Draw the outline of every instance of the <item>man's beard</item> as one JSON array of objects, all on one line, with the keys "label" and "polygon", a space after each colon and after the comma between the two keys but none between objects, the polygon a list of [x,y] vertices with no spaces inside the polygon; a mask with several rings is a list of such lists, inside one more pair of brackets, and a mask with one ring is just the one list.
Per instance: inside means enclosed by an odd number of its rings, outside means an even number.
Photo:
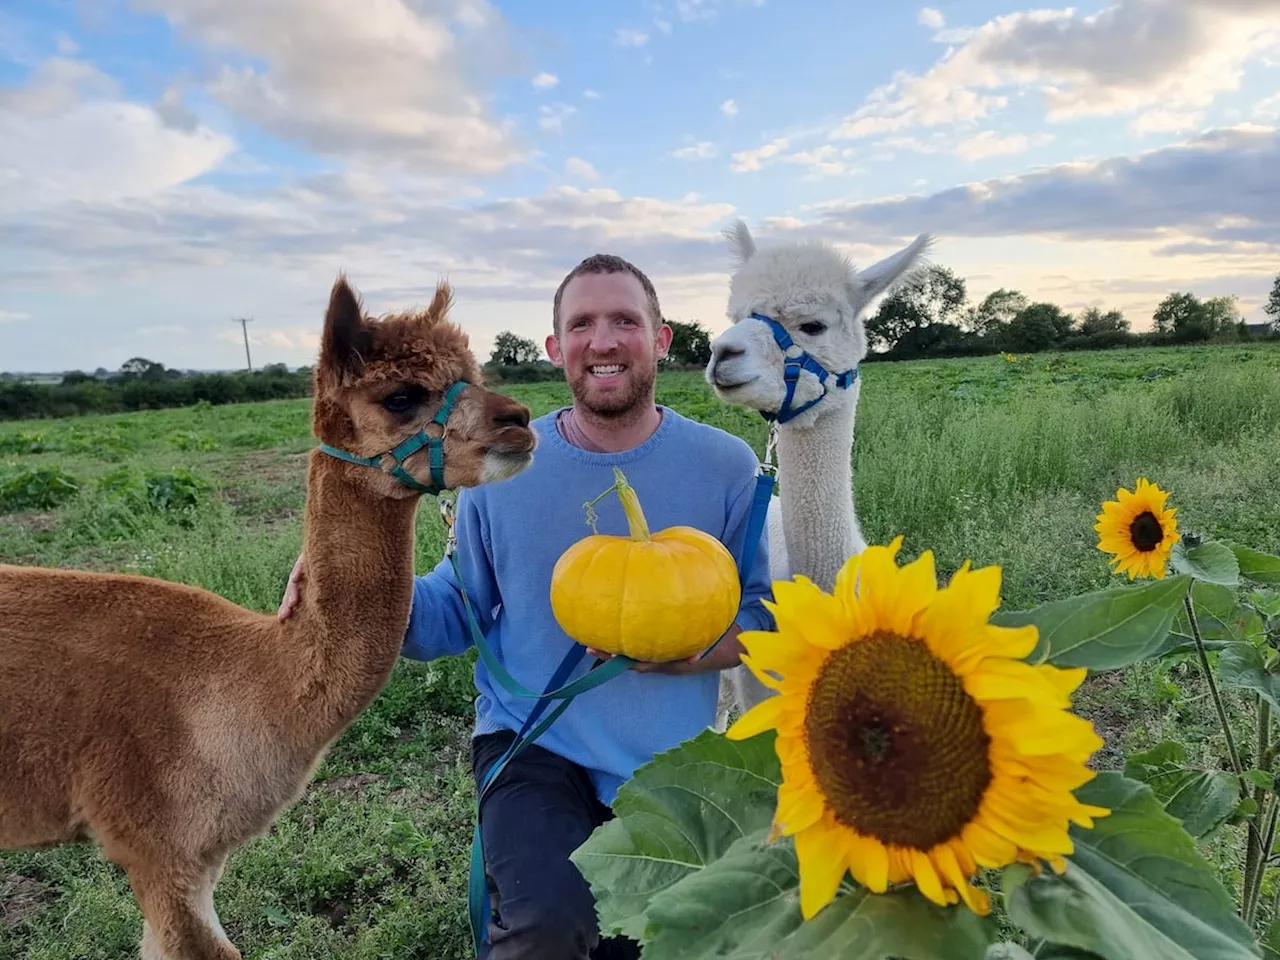
[{"label": "man's beard", "polygon": [[630,367],[631,387],[626,393],[599,399],[591,398],[589,386],[591,375],[584,366],[583,373],[569,384],[573,396],[578,405],[592,415],[601,420],[620,421],[639,416],[643,413],[655,380],[653,373],[642,374],[634,367]]}]

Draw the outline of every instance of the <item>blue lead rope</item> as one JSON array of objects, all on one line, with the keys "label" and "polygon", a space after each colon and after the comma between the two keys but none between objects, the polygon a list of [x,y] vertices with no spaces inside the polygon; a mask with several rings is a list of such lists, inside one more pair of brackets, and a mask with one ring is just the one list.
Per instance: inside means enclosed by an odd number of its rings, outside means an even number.
[{"label": "blue lead rope", "polygon": [[[566,653],[541,695],[517,682],[502,665],[488,644],[475,618],[463,581],[455,550],[449,556],[459,583],[473,641],[485,666],[506,690],[516,696],[538,700],[509,748],[488,770],[477,792],[471,856],[468,905],[473,944],[478,954],[484,941],[491,904],[485,872],[480,817],[481,803],[489,788],[509,762],[544,733],[567,708],[576,696],[605,682],[629,668],[636,661],[624,656],[615,656],[607,662],[597,660],[585,675],[570,683],[565,682],[586,653],[586,648],[575,642]],[[742,553],[738,563],[740,582],[745,587],[747,572],[762,535],[774,483],[773,475],[762,470],[758,475]],[[561,701],[544,719],[537,721],[551,701]],[[719,639],[700,655],[705,658],[719,643]]]}]

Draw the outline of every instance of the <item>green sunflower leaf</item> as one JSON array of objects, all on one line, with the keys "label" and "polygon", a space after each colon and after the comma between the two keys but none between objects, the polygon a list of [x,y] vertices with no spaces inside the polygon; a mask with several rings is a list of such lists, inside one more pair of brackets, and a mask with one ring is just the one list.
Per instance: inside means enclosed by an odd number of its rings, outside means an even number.
[{"label": "green sunflower leaf", "polygon": [[1009,917],[1032,937],[1091,952],[1107,960],[1254,960],[1262,954],[1250,931],[1236,914],[1234,901],[1176,819],[1165,812],[1149,786],[1113,772],[1105,772],[1075,792],[1080,801],[1112,810],[1110,815],[1096,820],[1093,829],[1071,828],[1075,849],[1062,876],[1045,871],[1037,878],[1028,867],[1017,863],[1003,871],[1003,885]]},{"label": "green sunflower leaf", "polygon": [[1261,650],[1249,642],[1229,643],[1220,655],[1218,665],[1219,680],[1224,687],[1246,690],[1259,694],[1280,715],[1280,676],[1267,670]]},{"label": "green sunflower leaf", "polygon": [[[1239,601],[1235,591],[1225,586],[1196,581],[1191,588],[1192,602],[1201,636],[1208,650],[1222,650],[1231,642],[1261,639],[1264,633],[1264,623],[1257,611]],[[1155,656],[1181,652],[1194,652],[1195,644],[1185,607],[1179,607],[1168,638]]]},{"label": "green sunflower leaf", "polygon": [[1035,625],[1039,633],[1038,643],[1028,660],[1033,663],[1049,663],[1063,667],[1086,667],[1092,670],[1118,669],[1149,658],[1164,645],[1190,582],[1187,575],[1177,575],[1135,587],[1126,586],[1097,591],[1045,603],[1027,610],[999,610],[990,621],[1001,626]]},{"label": "green sunflower leaf", "polygon": [[1223,771],[1208,771],[1188,767],[1185,746],[1173,741],[1165,741],[1150,750],[1129,756],[1124,767],[1125,776],[1148,784],[1167,812],[1178,819],[1193,838],[1201,839],[1226,823],[1236,809],[1240,798],[1238,780],[1234,775]]},{"label": "green sunflower leaf", "polygon": [[1225,540],[1223,545],[1230,549],[1237,559],[1241,576],[1257,583],[1280,586],[1280,557],[1258,551],[1243,545]]},{"label": "green sunflower leaf", "polygon": [[619,791],[613,805],[614,818],[601,826],[570,857],[593,888],[601,928],[641,940],[647,921],[644,913],[654,896],[696,873],[721,857],[738,839],[767,831],[772,821],[782,772],[774,748],[775,736],[771,731],[739,742],[708,730],[641,766]]},{"label": "green sunflower leaf", "polygon": [[781,960],[829,956],[852,960],[982,960],[994,936],[994,925],[963,907],[938,908],[912,887],[877,896],[852,883],[812,920],[804,922],[799,907],[799,869],[792,839],[767,840],[781,776],[770,733],[736,743],[708,731],[643,765],[620,791],[614,805],[615,819],[604,824],[570,856],[593,890],[604,935],[622,933],[643,944],[645,960]]},{"label": "green sunflower leaf", "polygon": [[1228,545],[1218,542],[1207,542],[1188,548],[1180,539],[1172,548],[1169,561],[1171,567],[1178,572],[1191,576],[1200,581],[1234,587],[1240,582],[1241,567],[1236,555]]}]

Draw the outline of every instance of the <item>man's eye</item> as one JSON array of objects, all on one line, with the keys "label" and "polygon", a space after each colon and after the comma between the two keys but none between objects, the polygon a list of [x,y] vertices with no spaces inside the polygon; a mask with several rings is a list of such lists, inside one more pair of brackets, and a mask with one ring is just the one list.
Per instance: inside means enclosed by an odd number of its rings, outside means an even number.
[{"label": "man's eye", "polygon": [[799,330],[807,335],[814,336],[821,334],[827,329],[826,324],[818,321],[810,321],[800,325]]}]

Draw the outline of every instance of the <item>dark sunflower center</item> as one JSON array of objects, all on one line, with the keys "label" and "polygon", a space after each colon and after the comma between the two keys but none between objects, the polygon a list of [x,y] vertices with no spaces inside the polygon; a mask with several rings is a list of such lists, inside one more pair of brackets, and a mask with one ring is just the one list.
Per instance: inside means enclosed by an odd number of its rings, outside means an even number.
[{"label": "dark sunflower center", "polygon": [[806,741],[817,784],[838,821],[885,843],[927,849],[956,835],[974,817],[991,777],[988,756],[989,743],[980,709],[964,690],[961,679],[921,641],[882,634],[833,652],[811,689],[805,728]]},{"label": "dark sunflower center", "polygon": [[1163,530],[1159,521],[1151,511],[1144,511],[1133,520],[1130,526],[1130,537],[1135,547],[1142,552],[1149,552],[1155,549],[1163,539]]}]

